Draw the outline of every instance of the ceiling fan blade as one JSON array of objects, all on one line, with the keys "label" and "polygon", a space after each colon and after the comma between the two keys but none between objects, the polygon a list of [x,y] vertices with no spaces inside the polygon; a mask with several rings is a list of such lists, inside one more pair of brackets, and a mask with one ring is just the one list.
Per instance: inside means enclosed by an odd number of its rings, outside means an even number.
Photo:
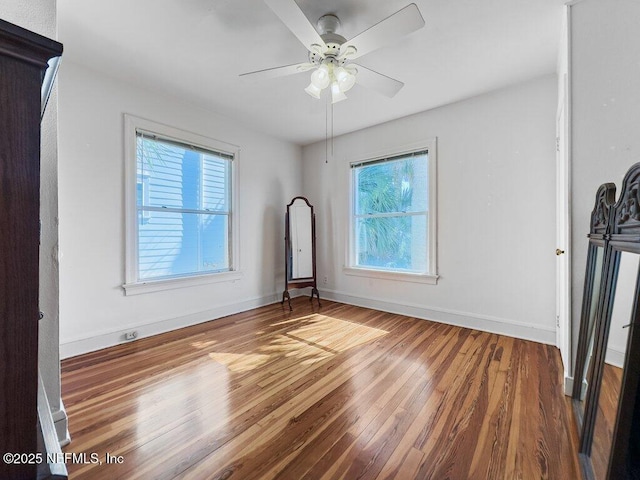
[{"label": "ceiling fan blade", "polygon": [[300,9],[294,0],[264,0],[265,2],[280,19],[302,43],[311,52],[319,50],[312,45],[318,45],[320,54],[324,53],[327,47],[319,34]]},{"label": "ceiling fan blade", "polygon": [[357,58],[381,47],[399,38],[423,27],[425,22],[416,4],[412,3],[366,30],[350,40],[341,45],[341,53],[346,53],[350,47],[355,48],[355,52],[348,55],[348,58],[353,59]]},{"label": "ceiling fan blade", "polygon": [[400,81],[379,73],[357,64],[349,63],[357,68],[356,83],[370,89],[375,90],[384,95],[390,98],[396,95],[400,89],[404,86],[404,83]]},{"label": "ceiling fan blade", "polygon": [[241,74],[239,76],[255,78],[274,78],[298,73],[306,71],[316,67],[316,64],[305,62],[301,63],[278,67],[265,69]]}]

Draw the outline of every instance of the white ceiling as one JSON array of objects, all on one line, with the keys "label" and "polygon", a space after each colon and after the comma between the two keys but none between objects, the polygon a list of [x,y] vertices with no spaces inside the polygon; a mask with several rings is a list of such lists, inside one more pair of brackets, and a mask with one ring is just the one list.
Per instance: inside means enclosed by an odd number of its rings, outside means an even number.
[{"label": "white ceiling", "polygon": [[[224,116],[237,119],[249,127],[301,145],[325,139],[327,101],[310,98],[303,90],[309,83],[310,72],[279,78],[256,81],[237,77],[241,73],[307,61],[306,49],[266,5],[262,0],[58,0],[59,40],[63,42],[67,61],[77,62],[146,88],[180,97]],[[427,24],[424,28],[392,44],[358,59],[358,63],[404,82],[404,87],[392,100],[358,85],[348,92],[348,99],[334,106],[334,134],[338,135],[415,113],[554,72],[560,37],[563,0],[415,0]],[[407,5],[412,0],[295,0],[313,25],[325,13],[337,14],[342,23],[341,34],[348,39]]]}]

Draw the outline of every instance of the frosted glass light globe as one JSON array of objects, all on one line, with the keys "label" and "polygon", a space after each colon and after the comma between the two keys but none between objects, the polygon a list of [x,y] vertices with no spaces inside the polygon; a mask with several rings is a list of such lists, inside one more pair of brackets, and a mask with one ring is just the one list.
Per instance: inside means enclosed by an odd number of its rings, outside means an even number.
[{"label": "frosted glass light globe", "polygon": [[342,67],[338,67],[335,71],[335,77],[338,83],[341,92],[346,92],[354,86],[356,79],[355,75],[348,71]]},{"label": "frosted glass light globe", "polygon": [[334,81],[331,86],[332,100],[332,104],[334,104],[347,98],[347,97],[340,89],[339,85],[337,81]]},{"label": "frosted glass light globe", "polygon": [[320,99],[320,97],[321,89],[319,88],[312,82],[313,83],[310,83],[308,87],[305,88],[305,92],[306,92],[311,96],[315,98]]},{"label": "frosted glass light globe", "polygon": [[321,90],[325,88],[329,85],[330,81],[330,76],[328,67],[324,64],[322,64],[312,73],[311,78],[311,83],[319,89]]}]

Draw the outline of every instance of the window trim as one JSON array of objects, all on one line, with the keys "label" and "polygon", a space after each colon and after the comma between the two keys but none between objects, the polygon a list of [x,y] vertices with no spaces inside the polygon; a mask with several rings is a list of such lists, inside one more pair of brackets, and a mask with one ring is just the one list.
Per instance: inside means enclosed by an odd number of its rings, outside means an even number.
[{"label": "window trim", "polygon": [[[348,224],[346,256],[343,272],[347,275],[429,284],[436,284],[439,279],[437,261],[437,138],[435,137],[423,141],[371,153],[347,164],[347,172],[349,185],[348,212]],[[378,161],[388,158],[410,154],[426,149],[428,156],[429,200],[427,215],[428,233],[428,258],[429,272],[423,273],[405,272],[356,266],[355,224],[355,195],[352,170],[356,166]]]},{"label": "window trim", "polygon": [[[125,173],[125,282],[122,286],[126,296],[172,289],[228,281],[235,281],[241,278],[239,247],[239,211],[238,178],[240,148],[235,145],[128,114],[124,114],[124,151]],[[191,274],[178,277],[144,280],[138,280],[138,238],[136,184],[137,176],[136,134],[138,130],[156,134],[181,143],[187,143],[194,146],[227,154],[232,155],[231,182],[231,264],[233,268],[229,271]]]}]

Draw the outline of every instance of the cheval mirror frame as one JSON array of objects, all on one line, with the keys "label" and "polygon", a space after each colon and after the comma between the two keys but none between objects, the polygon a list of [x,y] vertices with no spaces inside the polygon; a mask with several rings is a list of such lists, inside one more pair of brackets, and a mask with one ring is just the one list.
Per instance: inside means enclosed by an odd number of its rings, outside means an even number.
[{"label": "cheval mirror frame", "polygon": [[584,403],[587,392],[589,376],[592,364],[596,318],[600,318],[602,283],[604,272],[604,258],[611,226],[610,216],[615,200],[616,185],[612,183],[606,183],[599,187],[596,196],[594,208],[591,214],[589,240],[587,256],[580,329],[578,343],[572,396],[574,412],[579,431],[583,431]]},{"label": "cheval mirror frame", "polygon": [[[574,406],[580,399],[582,385],[580,380],[584,371],[588,353],[588,304],[592,304],[590,295],[598,295],[593,348],[593,364],[587,375],[586,401],[582,415],[579,454],[583,474],[586,479],[597,479],[619,480],[640,478],[640,306],[638,300],[640,293],[639,282],[640,266],[640,162],[631,167],[624,178],[618,202],[611,206],[612,184],[606,184],[599,188],[595,211],[598,217],[600,232],[590,236],[590,254],[597,240],[604,249],[604,257],[602,265],[602,281],[598,292],[593,291],[584,297],[573,393]],[[612,391],[602,390],[610,333],[620,336],[620,332],[612,332],[611,327],[615,307],[625,313],[625,325],[615,327],[628,330],[620,377],[619,395],[615,398]],[[606,421],[605,409],[601,407],[601,398],[617,405],[612,418]],[[620,277],[623,267],[627,270],[629,264],[633,267],[630,277]],[[592,279],[597,272],[593,272],[592,277],[585,280],[585,294],[593,284]],[[595,428],[598,421],[606,426],[610,421],[610,429],[599,430]],[[587,276],[594,261],[588,259]],[[631,263],[622,264],[623,258],[632,258]],[[593,448],[596,443],[605,442],[602,447]],[[620,305],[621,299],[627,301],[627,305]],[[595,221],[592,214],[592,232]],[[608,222],[609,228],[601,222]],[[618,298],[617,291],[623,292]],[[599,240],[595,235],[603,235]],[[625,281],[618,282],[619,277]]]},{"label": "cheval mirror frame", "polygon": [[305,197],[299,196],[293,198],[287,206],[285,218],[285,289],[283,293],[281,304],[287,299],[290,311],[292,311],[290,289],[296,289],[311,287],[310,302],[316,294],[318,306],[321,306],[316,277],[316,236],[314,208]]}]

